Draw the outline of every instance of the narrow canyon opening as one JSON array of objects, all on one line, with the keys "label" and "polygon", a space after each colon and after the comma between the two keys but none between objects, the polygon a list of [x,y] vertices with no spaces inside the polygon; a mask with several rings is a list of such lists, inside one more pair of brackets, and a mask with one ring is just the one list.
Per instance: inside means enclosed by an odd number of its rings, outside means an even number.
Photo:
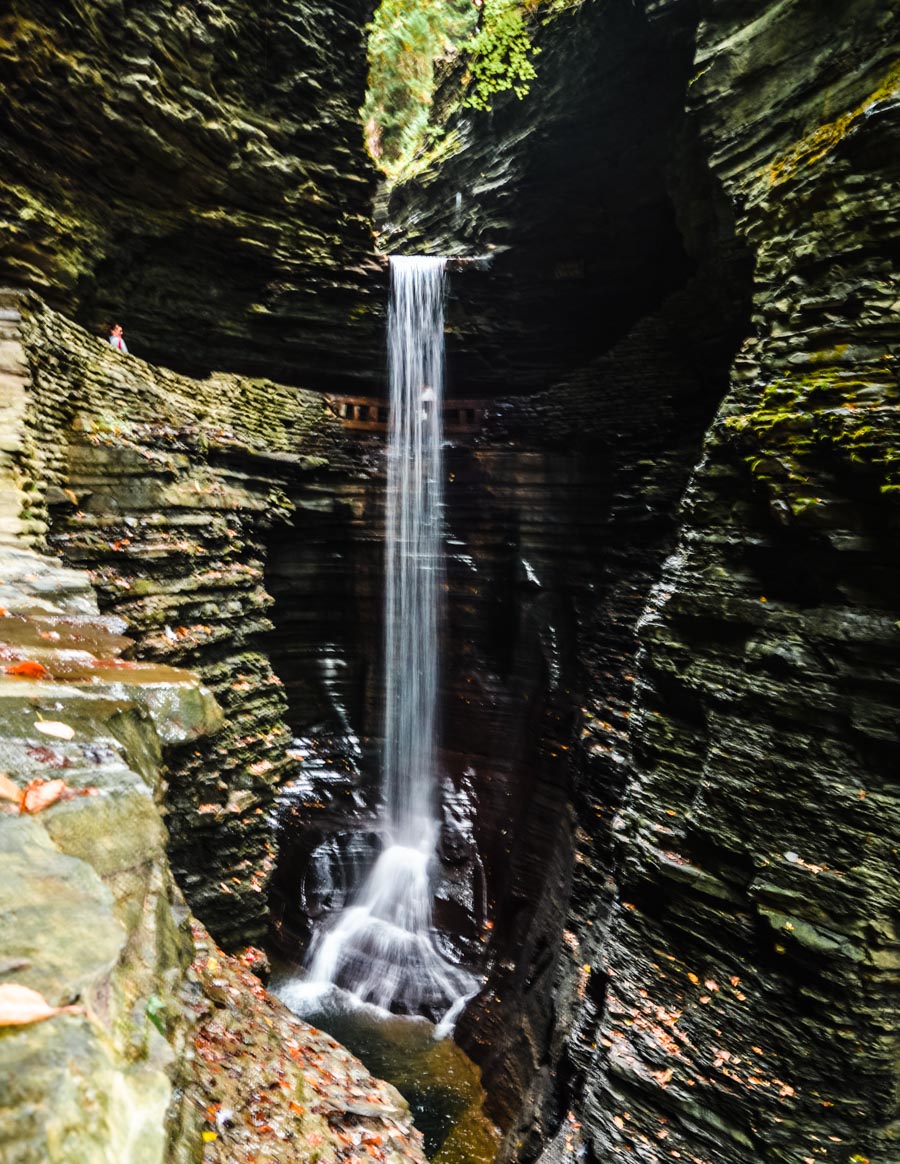
[{"label": "narrow canyon opening", "polygon": [[[603,902],[614,875],[612,822],[630,771],[627,740],[636,622],[674,540],[678,502],[712,416],[725,393],[733,355],[749,328],[749,262],[735,239],[728,206],[708,171],[683,106],[692,46],[659,33],[636,11],[617,7],[600,28],[551,30],[545,50],[546,99],[536,143],[520,158],[512,140],[523,114],[514,102],[495,114],[494,145],[520,193],[506,226],[509,248],[451,269],[447,310],[447,396],[467,405],[452,414],[444,461],[446,605],[439,686],[441,831],[433,893],[435,931],[450,955],[483,976],[483,988],[460,1017],[454,1037],[482,1069],[489,1113],[507,1136],[503,1151],[524,1158],[537,1150],[578,1088],[581,1067],[554,1052],[556,1026],[565,1021],[547,1002],[560,988],[560,957],[583,901]],[[383,632],[384,436],[356,421],[384,415],[377,395],[368,404],[335,404],[357,449],[355,472],[322,512],[304,495],[295,522],[268,550],[266,587],[276,600],[269,657],[286,687],[289,720],[306,772],[285,797],[273,898],[275,948],[295,966],[301,964],[313,927],[350,904],[380,850],[377,816],[381,715],[378,666]],[[482,228],[495,210],[490,192],[468,217],[452,184],[471,188],[485,159],[463,155],[446,166],[438,188],[399,187],[388,205],[385,238],[430,250],[452,241],[454,255],[480,253],[465,224]],[[608,105],[599,113],[581,80],[591,70],[622,79],[606,89]],[[532,1121],[531,1146],[518,1142],[520,1120]],[[599,1009],[603,988],[599,974],[589,984]]]}]

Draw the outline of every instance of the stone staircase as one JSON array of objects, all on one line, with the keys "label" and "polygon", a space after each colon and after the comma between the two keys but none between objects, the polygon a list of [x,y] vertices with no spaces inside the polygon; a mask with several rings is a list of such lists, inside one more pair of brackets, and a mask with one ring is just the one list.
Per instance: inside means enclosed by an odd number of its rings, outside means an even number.
[{"label": "stone staircase", "polygon": [[28,373],[20,336],[19,292],[0,287],[0,546],[13,546],[19,548],[27,541],[28,527],[22,516],[25,500],[22,488],[21,462],[24,451],[24,418],[28,397]]}]

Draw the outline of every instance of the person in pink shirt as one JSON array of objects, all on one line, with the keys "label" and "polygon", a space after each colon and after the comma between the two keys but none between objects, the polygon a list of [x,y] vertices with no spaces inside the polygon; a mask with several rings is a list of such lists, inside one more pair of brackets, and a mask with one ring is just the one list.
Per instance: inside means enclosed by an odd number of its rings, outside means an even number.
[{"label": "person in pink shirt", "polygon": [[128,353],[128,349],[123,338],[123,329],[121,324],[116,323],[110,328],[110,333],[108,337],[108,341],[111,346],[126,354]]}]

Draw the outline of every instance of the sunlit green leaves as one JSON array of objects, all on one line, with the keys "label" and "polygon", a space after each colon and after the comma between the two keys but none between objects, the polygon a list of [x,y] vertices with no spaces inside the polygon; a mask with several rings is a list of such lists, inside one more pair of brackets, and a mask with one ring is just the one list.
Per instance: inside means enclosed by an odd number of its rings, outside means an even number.
[{"label": "sunlit green leaves", "polygon": [[463,104],[476,109],[488,109],[496,93],[512,89],[520,99],[528,93],[530,81],[537,77],[533,59],[541,50],[533,45],[525,7],[520,0],[484,0],[483,19],[479,32],[464,46],[469,60],[470,84]]},{"label": "sunlit green leaves", "polygon": [[[401,180],[432,165],[455,148],[456,134],[446,132],[451,113],[462,106],[480,110],[490,109],[497,94],[511,91],[523,99],[536,75],[535,59],[541,50],[532,42],[534,26],[580,4],[580,0],[485,0],[479,5],[470,0],[382,0],[369,30],[369,89],[363,113],[368,147],[373,158],[392,181]],[[432,113],[435,89],[454,63],[458,62],[453,92],[436,118]]]}]

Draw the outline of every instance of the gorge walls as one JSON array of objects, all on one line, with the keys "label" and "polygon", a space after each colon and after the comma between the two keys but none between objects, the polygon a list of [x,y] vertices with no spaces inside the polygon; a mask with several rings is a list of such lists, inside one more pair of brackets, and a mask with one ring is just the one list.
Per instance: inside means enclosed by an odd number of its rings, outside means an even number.
[{"label": "gorge walls", "polygon": [[173,754],[169,799],[172,861],[191,902],[222,942],[234,945],[261,939],[267,925],[266,887],[275,849],[266,812],[291,763],[285,753],[290,737],[283,720],[284,698],[263,648],[271,601],[262,584],[267,531],[292,514],[284,488],[290,481],[317,481],[341,455],[340,427],[326,415],[321,396],[223,374],[203,382],[188,380],[118,353],[34,300],[22,323],[31,379],[28,437],[21,461],[23,492],[34,529],[51,524],[50,541],[70,562],[89,568],[104,609],[121,615],[138,641],[141,656],[198,669],[226,711],[225,726],[201,744]]},{"label": "gorge walls", "polygon": [[898,431],[896,347],[900,334],[893,256],[897,254],[896,183],[898,14],[874,4],[822,11],[787,3],[748,20],[739,5],[718,6],[699,30],[696,81],[690,93],[713,167],[737,209],[739,229],[755,249],[754,330],[735,363],[732,381],[685,499],[679,543],[642,623],[634,733],[636,772],[618,821],[621,893],[607,941],[608,998],[586,1104],[599,1141],[612,1150],[647,1143],[708,1160],[891,1159],[896,1153],[896,879],[886,872],[896,857],[896,709],[897,609],[892,546],[896,533],[892,468]]},{"label": "gorge walls", "polygon": [[239,944],[262,937],[267,922],[266,885],[274,849],[265,812],[289,765],[281,689],[259,644],[270,626],[261,574],[265,534],[291,511],[283,486],[319,467],[335,445],[320,398],[258,380],[218,376],[201,384],[110,354],[65,317],[72,317],[99,333],[114,317],[122,320],[132,352],[196,374],[222,367],[322,387],[371,376],[380,359],[381,270],[373,258],[370,211],[374,175],[362,151],[357,113],[365,85],[364,4],[322,5],[314,11],[293,3],[168,5],[149,4],[14,5],[0,20],[0,70],[5,96],[0,138],[5,178],[0,194],[2,281],[41,293],[62,315],[34,302],[24,326],[32,388],[26,447],[18,453],[24,492],[19,520],[27,537],[42,539],[52,523],[55,547],[93,572],[104,607],[122,611],[149,657],[201,666],[227,712],[228,729],[180,757],[181,778],[172,782],[172,858],[194,905],[223,941]]},{"label": "gorge walls", "polygon": [[[895,892],[887,868],[897,827],[889,774],[896,768],[893,466],[896,437],[896,253],[897,15],[875,4],[829,10],[798,1],[750,9],[740,4],[586,5],[548,30],[530,99],[503,103],[491,118],[460,117],[461,150],[437,174],[393,195],[394,237],[476,240],[491,268],[455,285],[455,392],[498,395],[485,440],[591,450],[608,459],[618,534],[604,549],[576,634],[583,671],[568,701],[584,710],[568,773],[576,815],[572,891],[561,944],[540,975],[475,1007],[459,1036],[484,1065],[511,1155],[529,1156],[558,1127],[547,1160],[637,1152],[639,1158],[720,1161],[893,1158],[896,1130],[893,1006],[896,991]],[[654,78],[671,77],[665,115],[628,105],[610,116],[607,58],[629,48],[629,38],[600,38],[614,27],[643,48],[634,75],[667,56]],[[616,270],[615,248],[597,247],[581,227],[592,194],[602,224],[611,188],[629,192],[610,228],[629,256],[656,240],[656,299]],[[668,208],[668,244],[646,226],[632,249],[629,218],[651,188]],[[535,302],[559,278],[561,305],[571,296],[590,306],[543,333]],[[579,261],[549,267],[540,246],[506,252],[521,227],[565,255],[566,230],[580,240]],[[630,140],[653,152],[646,118],[660,117],[655,187],[624,147]],[[677,520],[674,506],[720,398],[724,397]],[[492,380],[497,377],[524,389],[559,380],[550,393],[504,399]],[[553,169],[532,168],[560,138],[580,144]],[[553,97],[571,81],[571,128]],[[523,979],[532,954],[516,941]],[[627,451],[632,432],[648,463]],[[539,221],[531,197],[554,211]],[[555,987],[554,1015],[548,1021],[545,997]],[[616,290],[612,313],[595,310]]]},{"label": "gorge walls", "polygon": [[[488,988],[459,1024],[458,1039],[482,1066],[508,1159],[690,1161],[694,1164],[889,1162],[896,1154],[896,566],[898,287],[898,15],[890,5],[728,0],[594,0],[540,30],[539,76],[525,102],[501,100],[492,114],[452,114],[462,148],[433,173],[393,192],[384,226],[388,246],[492,258],[453,275],[448,309],[449,395],[486,404],[482,434],[447,452],[448,604],[442,701],[446,804],[438,914],[455,949],[489,972]],[[346,436],[316,390],[378,383],[382,282],[367,224],[371,177],[357,150],[364,12],[354,3],[316,10],[283,1],[256,20],[244,4],[180,6],[30,6],[0,20],[0,74],[10,98],[3,136],[4,280],[42,290],[63,315],[26,299],[24,336],[32,387],[24,444],[15,451],[21,536],[49,541],[92,575],[102,606],[129,621],[140,657],[191,666],[218,695],[225,726],[167,751],[171,860],[194,908],[229,947],[263,937],[276,842],[269,818],[279,787],[294,784],[301,842],[276,875],[275,937],[296,950],[313,909],[333,908],[347,891],[317,847],[348,857],[344,837],[370,820],[377,711],[383,462],[379,440]],[[187,371],[229,370],[198,381],[114,353],[65,317],[95,326],[121,312],[136,350]],[[353,736],[346,753],[322,762],[293,734]]]}]

